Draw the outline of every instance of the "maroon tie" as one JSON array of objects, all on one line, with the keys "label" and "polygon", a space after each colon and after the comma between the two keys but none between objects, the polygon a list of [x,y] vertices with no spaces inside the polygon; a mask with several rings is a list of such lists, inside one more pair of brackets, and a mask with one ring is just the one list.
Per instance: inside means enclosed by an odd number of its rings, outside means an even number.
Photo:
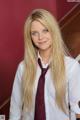
[{"label": "maroon tie", "polygon": [[40,59],[38,59],[38,63],[41,69],[41,74],[39,79],[37,91],[36,95],[35,106],[35,111],[34,120],[46,120],[45,109],[44,96],[44,89],[45,79],[45,75],[49,67],[49,66],[46,68],[42,68],[42,65]]}]

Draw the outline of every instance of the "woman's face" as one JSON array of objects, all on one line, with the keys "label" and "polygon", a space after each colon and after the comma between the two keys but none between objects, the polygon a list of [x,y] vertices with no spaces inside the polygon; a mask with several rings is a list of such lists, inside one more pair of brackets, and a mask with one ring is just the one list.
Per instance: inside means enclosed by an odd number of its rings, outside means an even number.
[{"label": "woman's face", "polygon": [[35,21],[32,22],[31,27],[31,37],[34,44],[38,49],[42,51],[46,50],[50,50],[51,49],[52,41],[51,35],[47,28],[40,23],[40,22],[35,20]]}]

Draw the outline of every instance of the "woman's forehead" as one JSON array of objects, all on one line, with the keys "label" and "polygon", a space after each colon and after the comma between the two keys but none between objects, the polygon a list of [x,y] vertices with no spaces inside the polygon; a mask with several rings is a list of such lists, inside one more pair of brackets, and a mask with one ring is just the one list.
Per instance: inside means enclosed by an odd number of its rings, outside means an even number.
[{"label": "woman's forehead", "polygon": [[45,28],[45,26],[40,22],[35,20],[35,22],[34,20],[31,24],[31,28],[32,30],[40,28],[43,29],[41,28]]}]

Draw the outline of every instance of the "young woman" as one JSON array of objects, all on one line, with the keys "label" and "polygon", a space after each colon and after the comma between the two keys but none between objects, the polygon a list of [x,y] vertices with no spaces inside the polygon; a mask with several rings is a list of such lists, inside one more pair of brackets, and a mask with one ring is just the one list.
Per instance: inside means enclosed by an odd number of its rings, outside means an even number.
[{"label": "young woman", "polygon": [[[78,62],[66,54],[66,48],[63,41],[58,24],[56,20],[52,14],[46,10],[42,9],[37,9],[32,11],[32,12],[28,17],[25,23],[24,30],[24,43],[25,47],[24,60],[19,64],[15,78],[11,97],[10,110],[10,116],[9,120],[76,120],[77,116],[79,119],[80,115],[80,107],[79,103],[80,99],[80,74],[80,66]],[[44,76],[43,75],[41,65],[44,69],[48,68],[47,69]],[[44,81],[45,80],[44,86],[42,82]],[[41,78],[43,80],[40,82]]]}]

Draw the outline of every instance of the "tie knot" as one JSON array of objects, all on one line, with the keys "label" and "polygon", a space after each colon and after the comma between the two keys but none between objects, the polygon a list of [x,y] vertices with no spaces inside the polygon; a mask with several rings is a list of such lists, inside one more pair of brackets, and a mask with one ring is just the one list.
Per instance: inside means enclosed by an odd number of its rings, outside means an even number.
[{"label": "tie knot", "polygon": [[41,61],[42,60],[38,59],[38,63],[41,69],[43,75],[45,75],[49,67],[49,64],[47,68],[43,68],[42,65]]}]

